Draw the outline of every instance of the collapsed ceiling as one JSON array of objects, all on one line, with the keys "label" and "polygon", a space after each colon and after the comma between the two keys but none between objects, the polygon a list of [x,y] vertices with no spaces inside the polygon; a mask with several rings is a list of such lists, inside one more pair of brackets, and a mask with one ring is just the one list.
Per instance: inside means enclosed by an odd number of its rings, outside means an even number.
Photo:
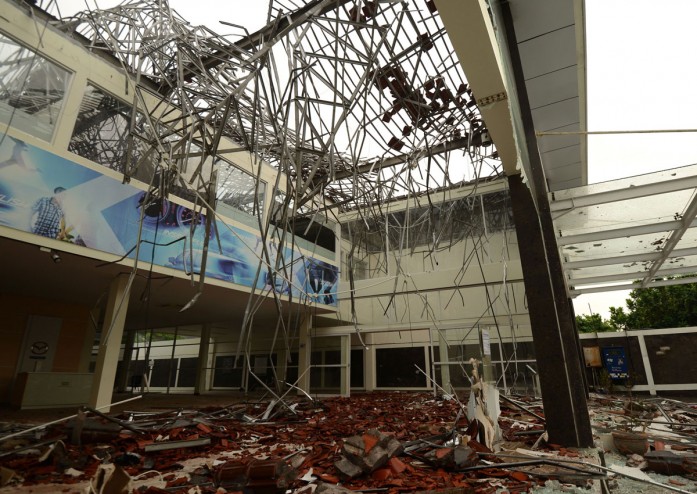
[{"label": "collapsed ceiling", "polygon": [[[220,36],[204,26],[191,26],[164,2],[146,0],[125,2],[111,9],[82,12],[60,24],[61,29],[79,34],[93,50],[112,54],[137,83],[161,94],[167,103],[178,108],[146,126],[133,138],[148,143],[164,158],[196,154],[201,161],[222,151],[220,140],[223,135],[272,164],[287,175],[288,203],[294,205],[293,214],[327,208],[343,211],[454,185],[500,172],[500,163],[433,1],[413,3],[333,0],[316,0],[302,5],[288,0],[270,2],[267,25],[256,33],[248,33],[245,28],[224,22],[231,34]],[[138,97],[133,113],[157,114],[159,109],[138,107]],[[135,174],[139,163],[131,163],[125,173]]]},{"label": "collapsed ceiling", "polygon": [[[398,295],[397,278],[411,274],[398,260],[413,253],[417,243],[428,256],[457,242],[469,242],[453,283],[457,289],[467,268],[483,262],[477,251],[486,247],[488,233],[512,227],[508,197],[501,185],[486,197],[476,196],[479,187],[504,174],[499,158],[433,0],[406,2],[379,1],[315,0],[303,3],[286,0],[271,1],[266,26],[254,33],[221,20],[229,34],[219,35],[204,26],[192,26],[164,1],[146,0],[128,1],[109,9],[85,11],[61,20],[54,0],[46,0],[38,6],[58,16],[53,25],[95,52],[119,64],[127,75],[128,92],[133,91],[132,106],[124,106],[89,85],[80,113],[88,119],[83,128],[98,130],[100,118],[129,111],[127,163],[108,167],[151,184],[149,193],[157,197],[173,192],[192,201],[210,220],[215,214],[213,205],[222,192],[239,187],[239,175],[219,173],[211,166],[221,154],[244,150],[282,171],[268,188],[279,206],[267,218],[258,217],[264,252],[259,263],[292,284],[286,267],[277,264],[294,239],[279,232],[309,232],[313,222],[322,223],[327,219],[342,225],[342,233],[351,247],[343,269],[353,295],[355,270],[363,269],[360,257],[377,252],[397,258],[393,298]],[[484,284],[488,306],[481,311],[495,318],[493,303],[516,304],[509,300],[505,279],[492,291]],[[293,316],[273,290],[262,295],[277,300],[279,330],[288,339]],[[250,338],[252,321],[260,306],[253,291],[246,308],[239,348]],[[71,145],[90,147],[90,134],[75,131]],[[436,313],[422,296],[423,309],[437,327]],[[186,180],[178,173],[187,166],[195,173]],[[99,162],[109,161],[110,149],[104,149]],[[195,303],[204,285],[201,278],[199,292],[183,310]],[[403,200],[402,206],[387,208],[385,204]],[[351,296],[352,324],[358,324]],[[90,116],[89,108],[109,109]],[[254,202],[254,186],[246,190]]]}]

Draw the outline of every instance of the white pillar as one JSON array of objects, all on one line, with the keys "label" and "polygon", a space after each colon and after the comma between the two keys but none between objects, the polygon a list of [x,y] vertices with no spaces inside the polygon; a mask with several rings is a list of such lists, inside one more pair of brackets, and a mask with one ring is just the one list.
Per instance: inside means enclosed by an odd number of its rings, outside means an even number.
[{"label": "white pillar", "polygon": [[117,392],[121,393],[127,391],[128,387],[129,372],[135,341],[136,330],[132,330],[126,334],[126,339],[121,367],[121,368],[117,370],[117,378],[115,385]]},{"label": "white pillar", "polygon": [[275,370],[276,374],[276,378],[279,382],[282,381],[286,382],[287,375],[287,371],[289,351],[285,346],[285,341],[283,341],[282,344],[284,346],[276,348],[276,366]]},{"label": "white pillar", "polygon": [[376,364],[374,342],[374,335],[371,333],[367,333],[363,335],[366,346],[364,357],[364,382],[365,390],[369,392],[374,391],[376,387]]},{"label": "white pillar", "polygon": [[438,359],[441,363],[440,365],[441,381],[440,385],[446,393],[451,393],[451,384],[449,360],[448,347],[445,335],[443,330],[440,331],[438,331],[439,339],[439,355]]},{"label": "white pillar", "polygon": [[[645,341],[643,334],[638,334],[637,338],[639,345],[646,377],[647,381],[647,385],[649,389],[650,395],[656,395],[657,393],[655,383],[652,372],[651,366]],[[627,348],[627,353],[629,353],[629,348]]]},{"label": "white pillar", "polygon": [[120,350],[120,346],[128,307],[130,293],[127,275],[119,275],[111,283],[104,319],[89,403],[91,407],[99,409],[105,412],[109,412],[109,406],[112,400],[116,373]]},{"label": "white pillar", "polygon": [[91,359],[93,345],[96,332],[96,325],[101,313],[100,308],[93,308],[89,313],[89,319],[85,333],[78,371],[78,372],[85,373],[89,372],[89,368]]},{"label": "white pillar", "polygon": [[310,375],[311,355],[312,351],[311,346],[311,338],[312,316],[308,313],[304,320],[300,323],[299,334],[298,377],[298,387],[306,393],[310,394]]},{"label": "white pillar", "polygon": [[196,377],[194,393],[195,395],[199,395],[209,389],[209,374],[210,344],[211,324],[205,324],[201,326],[201,332],[197,365],[196,372]]},{"label": "white pillar", "polygon": [[340,337],[341,343],[341,359],[340,380],[340,393],[342,397],[350,397],[351,377],[350,367],[351,363],[351,340],[349,335],[343,335]]}]

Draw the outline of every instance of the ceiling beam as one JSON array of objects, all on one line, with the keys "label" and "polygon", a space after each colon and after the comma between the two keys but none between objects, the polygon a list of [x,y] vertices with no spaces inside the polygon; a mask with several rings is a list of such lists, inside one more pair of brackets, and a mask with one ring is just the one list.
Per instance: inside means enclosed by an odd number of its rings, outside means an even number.
[{"label": "ceiling beam", "polygon": [[[574,297],[580,295],[592,293],[599,293],[622,290],[632,290],[642,288],[638,283],[630,283],[629,284],[615,285],[578,289],[573,289],[569,291],[569,296]],[[697,276],[692,276],[692,277],[662,280],[652,282],[643,288],[649,288],[665,286],[688,284],[697,282]]]},{"label": "ceiling beam", "polygon": [[[650,252],[652,253],[627,255],[614,257],[603,257],[578,261],[563,262],[563,270],[568,271],[590,267],[615,265],[617,264],[634,263],[654,261],[661,257],[661,252]],[[673,250],[670,258],[676,258],[697,255],[697,247],[692,248],[678,249]]]},{"label": "ceiling beam", "polygon": [[551,192],[550,197],[551,202],[550,207],[552,212],[571,210],[575,208],[592,206],[628,200],[689,189],[697,188],[697,175],[690,177],[685,177],[667,181],[627,187],[625,188],[581,195],[567,199],[555,200],[555,194]]},{"label": "ceiling beam", "polygon": [[484,0],[435,0],[440,15],[478,105],[481,115],[494,142],[506,174],[511,175],[520,173],[516,168],[518,158],[509,106],[509,100],[497,43],[488,8]]},{"label": "ceiling beam", "polygon": [[[568,282],[570,286],[589,285],[615,282],[620,281],[634,281],[645,278],[646,270],[636,271],[609,275],[579,278],[569,278]],[[688,266],[684,267],[666,269],[657,271],[654,276],[655,277],[671,276],[684,274],[687,272],[693,272],[697,271],[697,266]]]},{"label": "ceiling beam", "polygon": [[[560,246],[572,245],[574,244],[607,240],[615,238],[628,237],[639,235],[666,232],[683,228],[683,220],[675,220],[622,228],[603,230],[595,232],[558,237],[556,242]],[[693,215],[691,220],[685,229],[697,226],[697,221],[695,221]]]},{"label": "ceiling beam", "polygon": [[433,146],[429,148],[422,148],[412,153],[399,155],[384,159],[376,160],[357,166],[350,170],[338,172],[334,175],[334,180],[340,180],[352,177],[356,174],[360,174],[367,173],[372,171],[376,172],[383,169],[400,165],[414,159],[420,159],[429,156],[433,156],[468,147],[471,140],[467,137],[456,139]]},{"label": "ceiling beam", "polygon": [[672,231],[668,239],[663,245],[660,258],[653,262],[648,272],[642,281],[642,287],[646,287],[655,276],[658,271],[674,249],[688,229],[692,227],[696,223],[695,219],[697,216],[697,195],[695,195],[683,214],[683,216],[679,221],[682,225]]}]

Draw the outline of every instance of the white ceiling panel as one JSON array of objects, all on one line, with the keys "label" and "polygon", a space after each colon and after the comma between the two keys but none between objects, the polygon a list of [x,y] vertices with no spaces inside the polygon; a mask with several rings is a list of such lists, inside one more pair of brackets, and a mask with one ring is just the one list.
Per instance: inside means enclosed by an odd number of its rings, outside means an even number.
[{"label": "white ceiling panel", "polygon": [[574,24],[573,0],[513,0],[509,1],[514,22],[517,40],[520,42],[528,40],[554,30]]},{"label": "white ceiling panel", "polygon": [[[538,148],[542,154],[543,153],[557,149],[560,149],[575,145],[581,145],[581,140],[579,134],[573,134],[571,135],[561,135],[539,136],[538,139]],[[579,125],[576,121],[576,123],[555,129],[560,132],[575,132],[579,131]]]},{"label": "white ceiling panel", "polygon": [[578,163],[579,151],[579,145],[576,145],[543,153],[542,154],[543,162],[548,162],[551,168],[558,168],[560,167]]},{"label": "white ceiling panel", "polygon": [[534,124],[537,131],[547,131],[554,130],[579,122],[579,104],[578,97],[570,100],[565,100],[561,102],[545,106],[532,111]]},{"label": "white ceiling panel", "polygon": [[576,97],[578,96],[578,79],[577,66],[573,65],[564,69],[526,80],[526,84],[530,106],[532,110],[553,103]]},{"label": "white ceiling panel", "polygon": [[576,41],[575,26],[570,26],[518,44],[519,51],[523,69],[524,76],[526,80],[546,74],[575,65]]}]

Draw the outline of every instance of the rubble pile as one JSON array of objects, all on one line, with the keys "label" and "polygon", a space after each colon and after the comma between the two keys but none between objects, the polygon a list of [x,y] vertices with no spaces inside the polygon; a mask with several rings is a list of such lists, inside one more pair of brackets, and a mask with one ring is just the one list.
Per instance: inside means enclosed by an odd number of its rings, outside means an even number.
[{"label": "rubble pile", "polygon": [[72,419],[26,431],[22,424],[0,424],[0,492],[70,492],[207,493],[244,492],[248,494],[341,494],[343,490],[399,492],[436,491],[486,493],[502,492],[529,492],[550,482],[586,488],[596,481],[610,483],[652,472],[665,476],[660,483],[646,477],[641,479],[685,493],[697,470],[696,406],[679,402],[639,400],[594,396],[590,402],[599,451],[605,453],[606,464],[591,451],[582,451],[547,443],[541,401],[530,397],[503,397],[498,421],[502,436],[492,449],[484,445],[481,422],[466,419],[465,406],[451,395],[441,399],[425,393],[394,392],[361,394],[348,398],[327,398],[320,402],[303,398],[235,404],[229,406],[191,410],[183,409],[103,415],[83,408]]}]

